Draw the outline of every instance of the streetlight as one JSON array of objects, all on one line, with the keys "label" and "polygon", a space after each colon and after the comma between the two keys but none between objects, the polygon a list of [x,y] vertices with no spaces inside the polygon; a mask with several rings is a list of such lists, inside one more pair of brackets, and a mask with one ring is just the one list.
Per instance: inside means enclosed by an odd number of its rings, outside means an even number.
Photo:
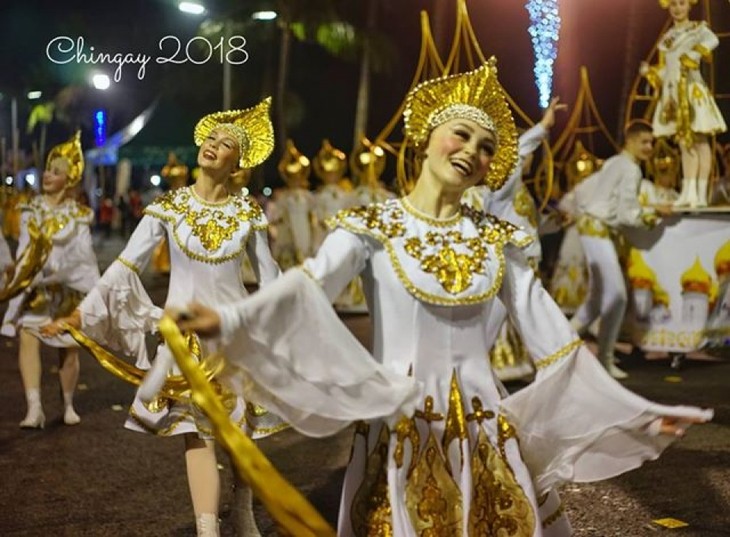
[{"label": "streetlight", "polygon": [[278,15],[276,11],[266,10],[261,11],[257,11],[251,14],[251,19],[256,20],[267,21],[276,19]]},{"label": "streetlight", "polygon": [[206,12],[206,8],[202,4],[195,2],[184,1],[179,3],[178,6],[179,10],[183,12],[195,15],[201,15]]},{"label": "streetlight", "polygon": [[27,98],[30,100],[35,100],[40,99],[42,95],[42,91],[29,91],[27,94]]},{"label": "streetlight", "polygon": [[96,90],[107,90],[110,86],[110,80],[109,75],[98,73],[92,75],[92,84]]}]

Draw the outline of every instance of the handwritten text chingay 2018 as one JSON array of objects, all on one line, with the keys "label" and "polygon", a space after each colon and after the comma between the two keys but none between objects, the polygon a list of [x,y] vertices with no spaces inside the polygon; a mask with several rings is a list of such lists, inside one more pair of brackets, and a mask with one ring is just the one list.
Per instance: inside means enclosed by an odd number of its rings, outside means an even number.
[{"label": "handwritten text chingay 2018", "polygon": [[[205,37],[197,36],[190,39],[183,45],[177,37],[168,35],[161,38],[158,43],[159,50],[164,53],[153,58],[159,64],[169,63],[180,64],[189,62],[198,65],[206,63],[215,56],[221,64],[225,62],[235,65],[243,64],[248,60],[249,54],[245,49],[246,39],[239,35],[230,36],[227,40],[221,36],[215,45]],[[120,82],[122,75],[122,70],[125,65],[137,65],[137,79],[142,80],[145,76],[147,66],[154,56],[142,53],[120,52],[103,52],[95,50],[94,46],[87,46],[83,37],[57,36],[49,41],[46,48],[46,56],[52,62],[60,65],[69,63],[116,66],[113,78],[115,82]]]}]

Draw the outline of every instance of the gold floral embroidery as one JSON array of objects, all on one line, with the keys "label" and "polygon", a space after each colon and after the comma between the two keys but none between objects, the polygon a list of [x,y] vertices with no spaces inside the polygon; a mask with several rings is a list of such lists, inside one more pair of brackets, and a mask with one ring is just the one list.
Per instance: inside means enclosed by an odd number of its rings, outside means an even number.
[{"label": "gold floral embroidery", "polygon": [[500,414],[498,417],[498,441],[499,449],[503,459],[507,461],[505,445],[507,441],[512,438],[519,440],[515,428],[509,423],[504,415]]},{"label": "gold floral embroidery", "polygon": [[521,216],[527,219],[530,224],[533,228],[537,228],[537,212],[534,200],[525,185],[522,183],[516,194],[513,202],[516,213]]},{"label": "gold floral embroidery", "polygon": [[483,405],[480,399],[476,396],[472,398],[472,405],[474,412],[466,415],[466,421],[475,421],[479,424],[486,420],[492,419],[495,417],[495,413],[490,410],[484,410]]},{"label": "gold floral embroidery", "polygon": [[387,465],[389,434],[387,427],[382,425],[379,435],[378,442],[368,457],[364,476],[361,484],[353,499],[351,510],[351,521],[354,533],[357,537],[393,537],[392,518],[392,512],[388,492]]},{"label": "gold floral embroidery", "polygon": [[462,534],[462,496],[459,488],[447,470],[446,462],[433,435],[430,433],[425,448],[419,457],[416,465],[406,485],[406,506],[416,534],[421,537],[439,537]]},{"label": "gold floral embroidery", "polygon": [[424,403],[424,410],[415,410],[415,416],[429,423],[435,421],[442,421],[444,418],[443,414],[433,412],[433,403],[434,405],[433,397],[429,395],[430,396],[426,396]]},{"label": "gold floral embroidery", "polygon": [[412,455],[411,463],[408,472],[410,475],[415,465],[416,459],[416,455],[420,445],[420,436],[414,420],[404,417],[398,423],[395,430],[397,439],[396,446],[393,457],[398,468],[403,467],[405,452],[405,441],[409,440],[411,445]]},{"label": "gold floral embroidery", "polygon": [[608,238],[610,235],[610,228],[602,221],[588,215],[581,215],[576,222],[577,229],[580,235],[602,238]]},{"label": "gold floral embroidery", "polygon": [[469,536],[478,536],[499,535],[504,537],[533,535],[535,527],[535,516],[528,499],[513,474],[505,459],[500,457],[490,443],[482,427],[479,427],[477,444],[473,451],[471,465],[473,486],[471,508],[469,515]]},{"label": "gold floral embroidery", "polygon": [[[444,453],[448,453],[448,448],[452,441],[457,440],[462,441],[468,437],[461,393],[456,376],[456,370],[452,374],[449,399],[449,405],[442,444]],[[462,454],[461,465],[464,463]]]},{"label": "gold floral embroidery", "polygon": [[[487,252],[480,238],[465,239],[460,231],[452,230],[445,233],[426,232],[425,244],[436,250],[435,253],[425,254],[423,241],[418,237],[407,238],[405,242],[405,251],[412,257],[421,262],[421,269],[425,272],[435,275],[442,287],[451,294],[459,294],[468,288],[471,284],[473,274],[485,274],[485,263]],[[454,245],[465,245],[471,253],[459,253],[454,249]]]},{"label": "gold floral embroidery", "polygon": [[[246,198],[247,204],[243,203],[243,198],[231,195],[225,203],[215,204],[204,203],[199,197],[191,195],[191,187],[184,189],[177,189],[162,196],[154,203],[166,211],[183,216],[192,233],[206,250],[210,252],[217,251],[224,242],[231,239],[233,235],[239,228],[242,222],[261,220],[263,213],[260,206]],[[204,206],[200,209],[195,209],[191,203],[191,198],[195,199]],[[226,212],[222,208],[233,204],[234,213]]]},{"label": "gold floral embroidery", "polygon": [[[461,214],[448,225],[459,226],[466,219],[471,220],[476,230],[476,236],[468,237],[459,229],[445,229],[447,220],[439,221],[437,228],[426,231],[424,236],[406,237],[404,204],[402,200],[391,200],[384,203],[343,210],[326,222],[330,228],[341,227],[353,233],[369,236],[381,243],[387,252],[393,269],[404,287],[419,300],[438,305],[464,305],[480,303],[493,297],[501,287],[504,271],[504,259],[503,248],[508,242],[522,248],[534,240],[529,235],[518,233],[518,227],[465,205],[461,205]],[[436,294],[422,289],[416,285],[401,264],[401,246],[405,254],[421,262],[422,271],[436,278],[446,295]],[[485,263],[489,254],[496,262],[486,289],[467,296],[453,296],[468,292],[470,287],[475,287],[474,275],[486,275]]]}]

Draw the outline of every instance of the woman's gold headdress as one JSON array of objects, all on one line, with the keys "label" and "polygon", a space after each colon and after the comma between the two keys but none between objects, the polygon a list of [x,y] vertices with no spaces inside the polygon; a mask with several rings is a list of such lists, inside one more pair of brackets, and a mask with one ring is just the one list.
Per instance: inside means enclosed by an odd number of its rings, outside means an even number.
[{"label": "woman's gold headdress", "polygon": [[432,130],[447,121],[457,118],[471,119],[484,128],[494,133],[497,139],[497,149],[485,179],[486,184],[493,190],[498,190],[504,183],[512,172],[517,161],[517,132],[509,105],[506,99],[504,90],[497,79],[496,59],[492,57],[480,67],[472,71],[429,80],[418,85],[407,95],[404,113],[405,135],[418,149],[423,149]]},{"label": "woman's gold headdress", "polygon": [[347,165],[347,158],[344,152],[332,146],[329,140],[324,139],[321,148],[313,160],[313,165],[315,173],[321,180],[325,180],[328,173],[336,174],[341,177],[345,172]]},{"label": "woman's gold headdress", "polygon": [[74,187],[79,183],[83,175],[84,167],[84,160],[81,145],[81,132],[79,129],[69,140],[52,148],[47,157],[46,165],[47,169],[55,158],[63,158],[68,162],[69,166],[67,182],[67,187]]},{"label": "woman's gold headdress", "polygon": [[288,186],[295,187],[308,188],[309,185],[308,180],[311,170],[310,160],[299,151],[292,140],[288,138],[286,150],[278,165],[278,170],[282,178]]},{"label": "woman's gold headdress", "polygon": [[252,168],[266,160],[273,150],[274,142],[273,127],[269,117],[269,111],[272,97],[268,97],[257,105],[248,109],[217,112],[204,116],[197,124],[194,130],[194,143],[199,147],[215,128],[224,130],[238,141],[240,154],[239,165],[243,168]]},{"label": "woman's gold headdress", "polygon": [[[671,0],[659,0],[660,5],[663,9],[667,9],[669,6]],[[689,0],[690,7],[691,6],[697,4],[698,0]]]}]

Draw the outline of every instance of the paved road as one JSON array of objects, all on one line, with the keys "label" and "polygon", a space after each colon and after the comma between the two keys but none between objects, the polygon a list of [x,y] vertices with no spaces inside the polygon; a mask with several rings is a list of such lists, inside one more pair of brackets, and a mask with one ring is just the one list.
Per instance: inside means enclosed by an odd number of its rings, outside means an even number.
[{"label": "paved road", "polygon": [[[82,374],[76,406],[84,421],[77,427],[63,426],[54,353],[44,350],[43,400],[48,422],[45,431],[22,431],[17,425],[25,410],[16,360],[17,348],[14,341],[0,340],[0,536],[194,536],[193,518],[185,480],[182,441],[178,438],[156,439],[121,428],[134,389],[110,376],[88,356],[82,356]],[[646,362],[638,356],[627,359],[624,365],[632,377],[625,384],[634,391],[663,403],[692,403],[717,409],[714,423],[693,429],[660,459],[626,475],[602,483],[571,485],[561,491],[578,536],[621,537],[668,535],[680,537],[730,537],[730,362],[691,362],[678,374],[662,361]],[[343,469],[348,459],[351,430],[329,439],[311,440],[288,431],[260,442],[263,450],[286,477],[299,487],[332,523],[336,520]],[[231,470],[222,452],[222,535],[234,535],[231,518]],[[369,334],[368,317],[352,317],[344,319],[353,332],[367,344]],[[145,277],[155,300],[164,300],[165,277]],[[669,531],[651,522],[669,516],[689,523],[688,527]],[[117,254],[120,241],[103,244],[99,254],[103,266]],[[264,535],[276,535],[265,511],[257,505],[257,516]]]}]

